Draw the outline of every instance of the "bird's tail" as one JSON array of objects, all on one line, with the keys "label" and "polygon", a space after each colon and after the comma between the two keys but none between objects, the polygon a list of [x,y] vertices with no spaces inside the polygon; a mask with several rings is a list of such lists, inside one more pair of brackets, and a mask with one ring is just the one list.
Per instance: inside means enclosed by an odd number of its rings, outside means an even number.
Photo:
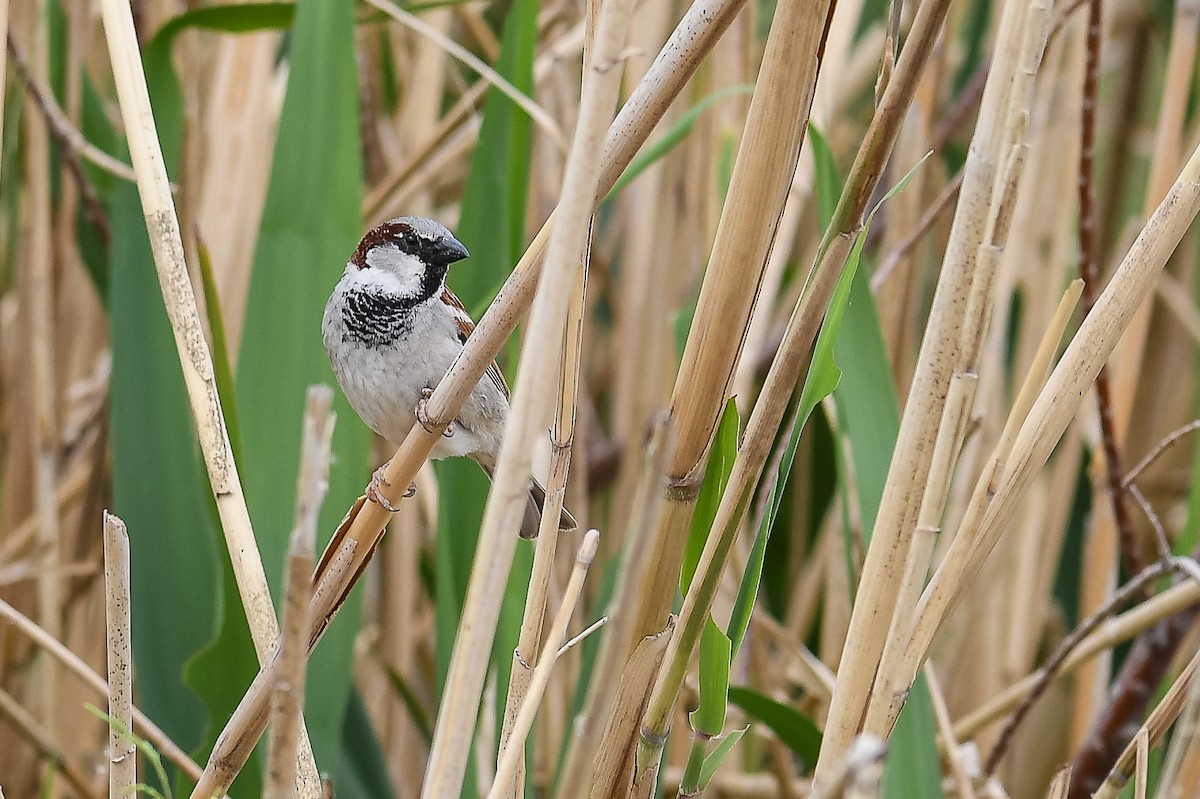
[{"label": "bird's tail", "polygon": [[[535,478],[531,478],[530,500],[527,505],[520,532],[520,537],[526,539],[532,539],[537,537],[546,497],[546,491],[543,485]],[[564,532],[574,531],[577,527],[577,522],[571,513],[563,506],[559,521],[559,531]]]}]

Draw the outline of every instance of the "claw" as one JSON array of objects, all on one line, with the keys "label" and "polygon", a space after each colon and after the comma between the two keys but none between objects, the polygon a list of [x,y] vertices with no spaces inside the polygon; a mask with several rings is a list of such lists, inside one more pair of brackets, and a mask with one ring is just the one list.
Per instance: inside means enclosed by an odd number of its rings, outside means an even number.
[{"label": "claw", "polygon": [[[368,500],[375,502],[391,513],[397,512],[398,508],[392,505],[387,498],[381,493],[381,489],[391,485],[384,477],[385,465],[375,470],[365,492]],[[414,482],[406,493],[405,497],[411,496],[415,491],[415,483]]]},{"label": "claw", "polygon": [[[427,406],[429,398],[433,395],[433,390],[427,386],[421,390],[420,395],[415,408],[415,416],[417,420],[427,432],[432,434],[435,432],[434,427],[427,413]],[[450,438],[455,434],[456,424],[453,420],[441,433],[445,438]]]}]

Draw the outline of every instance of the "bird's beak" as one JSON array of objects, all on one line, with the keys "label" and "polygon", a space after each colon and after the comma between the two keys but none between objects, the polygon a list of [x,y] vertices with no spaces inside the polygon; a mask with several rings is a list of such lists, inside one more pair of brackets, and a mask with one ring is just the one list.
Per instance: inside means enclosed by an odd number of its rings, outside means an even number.
[{"label": "bird's beak", "polygon": [[470,256],[466,247],[453,236],[446,236],[437,243],[433,249],[431,256],[435,263],[442,265],[448,265],[462,260]]}]

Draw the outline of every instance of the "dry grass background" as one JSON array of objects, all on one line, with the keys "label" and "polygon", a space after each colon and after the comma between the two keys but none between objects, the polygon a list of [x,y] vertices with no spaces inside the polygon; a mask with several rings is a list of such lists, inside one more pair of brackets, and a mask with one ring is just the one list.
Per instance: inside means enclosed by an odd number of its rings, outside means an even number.
[{"label": "dry grass background", "polygon": [[[1197,370],[1196,242],[1188,229],[1200,203],[1195,76],[1200,7],[1194,0],[1046,2],[697,2],[623,2],[275,3],[206,12],[184,0],[135,0],[136,43],[115,33],[125,2],[0,0],[8,38],[0,167],[0,787],[3,797],[99,795],[124,795],[135,758],[139,780],[160,789],[148,754],[122,758],[129,740],[83,707],[109,701],[88,667],[112,682],[115,718],[132,718],[121,682],[133,661],[133,700],[163,731],[133,726],[166,760],[195,759],[174,773],[174,793],[188,792],[224,723],[232,756],[206,785],[225,789],[273,713],[275,732],[229,795],[320,796],[310,753],[339,796],[674,796],[722,740],[736,741],[702,794],[714,797],[1200,796],[1196,612],[1200,487],[1193,464]],[[417,428],[389,466],[392,485],[421,487],[388,523],[377,506],[351,505],[383,453],[340,401],[334,436],[324,422],[329,400],[303,388],[330,378],[317,342],[319,309],[364,227],[399,213],[433,215],[460,232],[474,254],[449,280],[477,316],[497,297],[466,354],[429,403],[434,426],[450,422],[464,391],[496,352],[514,384],[514,418],[492,495],[470,468],[422,466],[434,436]],[[551,492],[601,537],[543,535],[535,549],[511,536],[529,458],[549,473]],[[152,226],[160,277],[186,267],[198,303],[182,386],[174,340],[163,316],[130,164],[148,217],[179,221]],[[138,69],[114,81],[113,63],[141,47],[174,193],[151,166],[158,140],[134,134]],[[306,728],[297,727],[302,658],[349,595],[308,671]],[[595,208],[645,141],[638,176]],[[324,543],[337,526],[308,601],[313,537]],[[836,392],[799,390],[829,373],[831,356],[842,372]],[[176,278],[171,321],[187,322],[186,278]],[[842,328],[812,348],[831,299]],[[654,63],[681,17],[693,27]],[[742,440],[722,409],[736,395]],[[779,463],[798,423],[791,475]],[[120,521],[128,522],[128,566],[122,573]],[[260,660],[267,669],[235,715]],[[533,302],[518,344],[505,341]]]}]

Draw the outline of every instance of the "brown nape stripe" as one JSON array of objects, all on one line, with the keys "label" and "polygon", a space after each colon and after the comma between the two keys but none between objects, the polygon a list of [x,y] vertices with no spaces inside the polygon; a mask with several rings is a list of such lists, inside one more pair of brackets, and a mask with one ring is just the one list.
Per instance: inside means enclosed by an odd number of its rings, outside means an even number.
[{"label": "brown nape stripe", "polygon": [[368,231],[361,240],[351,257],[350,262],[360,269],[367,267],[366,256],[368,251],[373,247],[392,242],[399,236],[412,232],[412,228],[408,224],[400,222],[386,222],[375,227]]}]

